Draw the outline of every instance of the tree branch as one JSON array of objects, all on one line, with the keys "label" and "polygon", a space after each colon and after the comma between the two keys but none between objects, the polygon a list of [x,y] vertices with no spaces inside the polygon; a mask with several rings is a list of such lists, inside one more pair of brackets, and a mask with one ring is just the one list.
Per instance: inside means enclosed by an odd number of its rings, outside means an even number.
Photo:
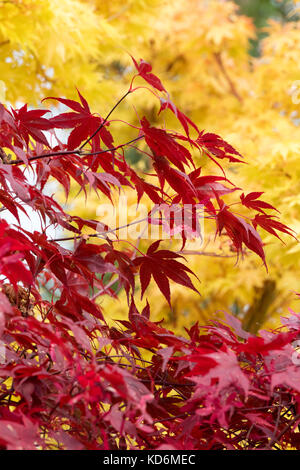
[{"label": "tree branch", "polygon": [[130,90],[128,90],[119,100],[110,111],[104,119],[100,125],[95,131],[79,148],[80,151],[86,145],[90,142],[90,141],[105,125],[109,117],[113,112],[119,105],[132,91]]},{"label": "tree branch", "polygon": [[[79,149],[59,151],[57,152],[52,152],[39,155],[28,158],[28,161],[33,161],[45,158],[49,158],[53,157],[73,155],[84,156],[98,155],[110,152],[115,151],[132,143],[142,139],[144,137],[143,135],[124,143],[112,148],[107,149],[94,152],[85,152]],[[12,160],[4,163],[12,165],[17,165],[24,164],[23,160],[18,159],[16,160]],[[1,153],[0,156],[1,159]]]}]

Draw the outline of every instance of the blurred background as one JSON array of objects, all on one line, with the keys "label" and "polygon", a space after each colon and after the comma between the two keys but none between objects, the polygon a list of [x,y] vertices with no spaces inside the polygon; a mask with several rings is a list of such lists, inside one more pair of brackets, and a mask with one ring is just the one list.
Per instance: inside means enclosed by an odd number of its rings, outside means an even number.
[{"label": "blurred background", "polygon": [[[300,23],[297,2],[269,0],[241,0],[237,2],[222,0],[45,0],[13,0],[0,3],[0,101],[14,105],[25,102],[40,107],[40,100],[46,96],[61,96],[76,99],[76,86],[87,99],[93,111],[105,115],[128,87],[134,69],[129,55],[149,61],[171,95],[176,105],[196,122],[199,128],[219,134],[237,148],[247,161],[247,165],[225,165],[228,178],[248,192],[265,191],[264,199],[280,210],[280,219],[299,235],[300,231],[300,92]],[[202,297],[179,286],[172,286],[173,306],[171,310],[155,285],[148,288],[147,295],[152,306],[153,321],[163,319],[172,328],[180,331],[198,321],[202,323],[222,316],[225,310],[231,312],[243,321],[244,327],[253,332],[266,327],[276,328],[280,316],[288,314],[290,308],[297,310],[299,303],[296,292],[300,292],[300,245],[292,238],[282,237],[283,243],[266,233],[260,233],[265,243],[269,272],[265,270],[259,258],[246,254],[238,262],[227,240],[214,241],[214,229],[207,224],[205,228],[205,242],[200,252],[188,258],[189,265],[201,280],[198,286]],[[154,124],[165,124],[158,115],[157,102],[142,91],[125,101],[113,117],[138,124],[133,104],[141,118],[144,114]],[[96,218],[100,201],[92,194],[87,206],[75,187],[65,204],[73,213],[88,218]],[[126,295],[115,286],[119,299],[99,298],[111,318],[126,316]],[[146,162],[138,148],[132,148],[125,154],[129,162],[141,171],[149,171]],[[110,124],[118,133],[121,143],[134,136],[119,121]],[[209,162],[198,157],[204,171],[220,171]],[[167,119],[167,127],[176,128],[177,124],[170,115]],[[143,240],[142,249],[150,244]],[[128,193],[128,198],[134,200],[134,194]]]}]

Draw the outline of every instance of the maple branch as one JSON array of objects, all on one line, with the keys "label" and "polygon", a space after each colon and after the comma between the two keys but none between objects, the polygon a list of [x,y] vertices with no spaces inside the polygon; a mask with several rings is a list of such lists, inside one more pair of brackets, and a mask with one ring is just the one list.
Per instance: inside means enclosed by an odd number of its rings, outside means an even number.
[{"label": "maple branch", "polygon": [[281,438],[290,428],[296,421],[300,420],[300,414],[297,414],[286,426],[278,435],[278,436],[273,438],[270,443],[268,447],[271,448],[275,445],[274,444],[278,443],[278,442]]},{"label": "maple branch", "polygon": [[[88,156],[102,154],[110,152],[115,151],[132,143],[142,139],[144,136],[142,135],[123,144],[121,144],[112,148],[107,149],[94,152],[84,152],[79,149],[59,151],[55,152],[51,152],[35,156],[28,158],[29,162],[45,158],[49,158],[53,157],[73,155],[84,156]],[[24,164],[24,160],[16,159],[18,160],[7,161],[4,163],[12,165],[17,165]],[[2,158],[1,155],[0,153],[0,158]]]},{"label": "maple branch", "polygon": [[[156,377],[154,381],[155,385],[171,386],[178,387],[176,386],[191,387],[195,387],[195,383],[184,383],[170,382],[165,380],[161,377]],[[115,365],[118,367],[134,368],[145,371],[145,367],[139,366],[135,364],[124,364],[120,362],[117,362],[111,361],[111,364]],[[120,358],[124,359],[124,357],[115,355],[113,356],[102,356],[105,360],[109,361],[110,358],[116,358],[120,357]],[[146,383],[150,383],[150,379],[139,379],[142,381]],[[150,363],[148,364],[153,364],[148,361],[144,361]],[[97,358],[97,362],[98,360],[99,359],[103,359],[101,358]]]},{"label": "maple branch", "polygon": [[88,238],[93,237],[97,237],[99,236],[98,232],[97,234],[80,234],[68,237],[65,237],[53,239],[52,239],[48,241],[54,242],[58,242],[67,241],[76,240],[82,237],[86,237]]},{"label": "maple branch", "polygon": [[[141,382],[146,383],[153,383],[153,381],[155,385],[170,387],[169,386],[176,388],[174,387],[195,387],[195,384],[193,383],[184,383],[170,382],[166,381],[161,378],[156,378],[152,381],[151,379],[140,379]],[[117,365],[121,365],[123,364],[119,364]],[[126,366],[125,363],[124,366]]]},{"label": "maple branch", "polygon": [[240,95],[236,89],[236,88],[225,67],[220,53],[218,52],[213,54],[219,67],[222,73],[229,85],[232,93],[238,100],[241,104],[243,100]]},{"label": "maple branch", "polygon": [[104,119],[100,125],[90,137],[79,147],[80,150],[88,144],[92,139],[105,125],[108,119],[113,112],[119,105],[119,104],[133,91],[129,89],[118,101],[113,107]]},{"label": "maple branch", "polygon": [[51,79],[46,73],[42,66],[41,62],[39,61],[38,57],[32,49],[30,49],[30,52],[34,58],[34,59],[36,63],[36,73],[41,75],[45,81],[51,83],[53,86],[56,82],[56,80],[55,79]]},{"label": "maple branch", "polygon": [[[277,415],[276,419],[275,428],[273,432],[272,439],[273,441],[276,437],[276,434],[280,423],[281,413],[283,407],[284,406],[280,404],[277,409]],[[282,418],[284,416],[283,414]]]}]

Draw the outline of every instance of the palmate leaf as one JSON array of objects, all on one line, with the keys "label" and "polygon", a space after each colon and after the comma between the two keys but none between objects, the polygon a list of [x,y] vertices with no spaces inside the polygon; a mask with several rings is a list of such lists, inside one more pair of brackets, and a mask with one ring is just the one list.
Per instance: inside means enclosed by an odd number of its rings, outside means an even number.
[{"label": "palmate leaf", "polygon": [[171,306],[169,278],[175,282],[191,289],[198,293],[198,291],[192,283],[187,273],[194,274],[189,268],[182,263],[178,262],[177,258],[183,258],[182,256],[168,250],[157,250],[161,241],[160,239],[151,245],[144,256],[137,257],[133,262],[135,266],[138,266],[140,270],[139,272],[141,284],[141,297],[143,297],[152,276],[158,287]]},{"label": "palmate leaf", "polygon": [[204,149],[209,157],[211,153],[215,157],[222,159],[227,158],[231,162],[246,163],[238,157],[242,157],[242,155],[232,146],[218,135],[213,133],[206,133],[203,131],[201,131],[196,141],[199,146]]},{"label": "palmate leaf", "polygon": [[274,219],[272,216],[264,214],[259,214],[257,215],[256,215],[252,222],[255,228],[258,226],[262,227],[263,229],[267,231],[281,240],[276,231],[279,231],[289,235],[293,237],[297,240],[297,239],[293,233],[293,230],[279,221]]},{"label": "palmate leaf", "polygon": [[173,135],[169,134],[162,129],[155,128],[149,124],[148,120],[144,117],[141,121],[143,134],[144,133],[146,142],[152,151],[159,157],[164,156],[180,170],[184,172],[184,165],[188,165],[188,164],[193,162],[192,157],[188,149],[177,142],[176,141]]}]

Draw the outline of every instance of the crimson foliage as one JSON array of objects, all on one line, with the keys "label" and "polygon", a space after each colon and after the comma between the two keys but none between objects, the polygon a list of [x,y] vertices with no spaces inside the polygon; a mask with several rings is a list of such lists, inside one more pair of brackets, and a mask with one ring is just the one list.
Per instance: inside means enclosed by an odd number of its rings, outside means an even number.
[{"label": "crimson foliage", "polygon": [[[243,331],[237,319],[228,316],[228,325],[217,323],[202,328],[196,323],[182,338],[151,320],[148,301],[141,313],[136,309],[134,298],[138,283],[143,297],[152,278],[171,305],[170,280],[194,291],[191,274],[181,255],[160,247],[160,240],[151,244],[145,254],[130,245],[127,251],[118,249],[118,240],[111,241],[108,236],[109,230],[101,222],[69,215],[59,203],[45,192],[46,181],[53,179],[69,194],[71,182],[86,193],[89,188],[110,199],[112,190],[127,186],[136,192],[137,203],[146,196],[155,204],[203,204],[206,216],[216,221],[216,235],[226,235],[237,254],[243,254],[247,248],[256,253],[265,264],[264,246],[256,229],[258,225],[278,237],[277,231],[292,234],[290,230],[266,211],[274,211],[273,207],[259,199],[262,193],[242,194],[238,202],[248,210],[257,212],[244,218],[235,214],[222,198],[237,189],[226,177],[219,160],[228,159],[232,164],[242,161],[242,156],[218,135],[204,132],[173,104],[160,80],[153,74],[149,63],[133,61],[137,71],[126,94],[118,102],[106,118],[91,113],[88,103],[78,91],[79,101],[51,97],[71,110],[50,118],[47,110],[9,109],[0,104],[0,201],[2,205],[0,224],[1,279],[0,306],[0,449],[239,449],[300,447],[299,432],[295,430],[300,420],[300,381],[292,344],[300,335],[300,316],[295,314],[284,321],[284,331],[264,332],[258,338]],[[111,114],[125,97],[135,91],[133,84],[137,75],[146,81],[150,91],[160,99],[160,112],[172,111],[183,127],[183,134],[152,126],[145,116],[130,143],[116,144],[109,127]],[[112,285],[126,290],[128,301],[128,319],[110,327],[96,299],[104,295],[116,296]],[[150,184],[126,162],[124,151],[130,145],[141,145],[140,149],[152,165],[156,184]],[[203,175],[194,162],[191,149],[196,150],[212,159],[221,175]],[[29,209],[39,214],[42,229],[31,232],[21,226],[20,213],[28,214]],[[71,231],[72,236],[54,240],[47,230],[50,225]],[[70,129],[66,143],[56,137],[55,129]],[[13,215],[16,223],[9,225],[5,219],[6,210]],[[65,248],[64,240],[72,240],[70,249]],[[180,227],[185,245],[185,225]],[[166,182],[172,191],[165,194]],[[43,295],[46,286],[51,296]]]}]

